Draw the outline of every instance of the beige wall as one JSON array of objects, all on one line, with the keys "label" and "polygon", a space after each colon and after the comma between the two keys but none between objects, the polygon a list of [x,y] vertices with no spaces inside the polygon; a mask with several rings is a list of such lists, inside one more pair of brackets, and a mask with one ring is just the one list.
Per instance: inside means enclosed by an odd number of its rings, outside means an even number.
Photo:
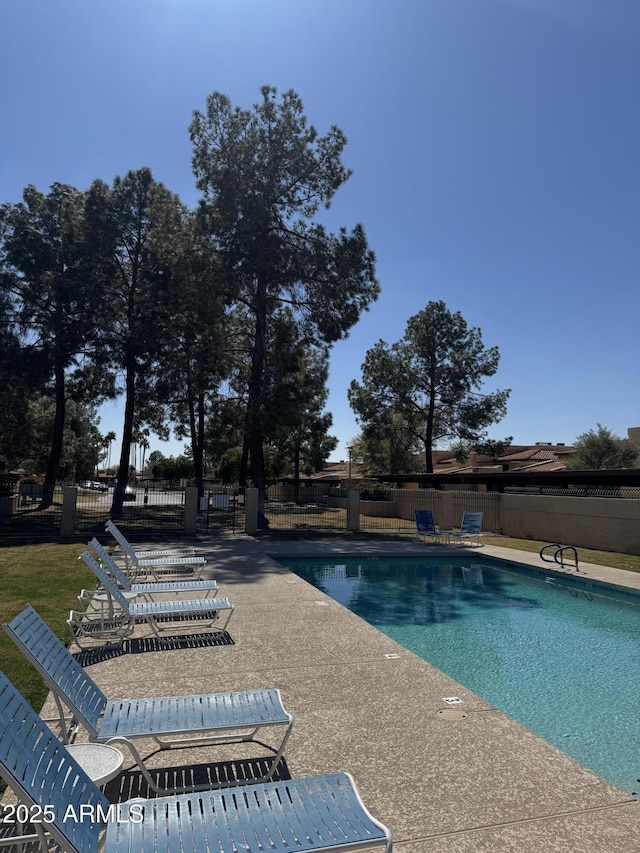
[{"label": "beige wall", "polygon": [[[529,539],[578,547],[640,555],[640,499],[599,498],[540,495],[456,492],[413,489],[391,490],[393,501],[377,502],[361,501],[361,514],[392,516],[413,520],[415,509],[430,509],[441,529],[457,529],[463,510],[484,511],[483,530],[517,538]],[[346,499],[329,498],[328,505],[347,507]]]},{"label": "beige wall", "polygon": [[419,490],[393,490],[393,496],[398,508],[397,513],[400,518],[413,519],[415,509],[431,509],[441,529],[457,528],[462,509],[485,512],[484,530],[514,537],[631,554],[640,555],[640,499],[597,498],[542,495],[506,494],[491,493],[479,494],[458,492]]},{"label": "beige wall", "polygon": [[319,486],[299,486],[297,493],[294,485],[271,485],[266,490],[266,496],[268,500],[283,501],[293,501],[297,499],[307,501],[316,501],[326,494],[328,490]]},{"label": "beige wall", "polygon": [[628,429],[628,439],[634,446],[640,450],[640,427],[633,427]]},{"label": "beige wall", "polygon": [[359,502],[360,514],[375,517],[387,517],[391,518],[398,517],[402,517],[398,512],[398,506],[397,501],[391,500],[380,501],[360,500]]},{"label": "beige wall", "polygon": [[640,500],[608,498],[573,497],[501,494],[501,518],[503,535],[519,538],[527,538],[597,549],[640,555]]}]

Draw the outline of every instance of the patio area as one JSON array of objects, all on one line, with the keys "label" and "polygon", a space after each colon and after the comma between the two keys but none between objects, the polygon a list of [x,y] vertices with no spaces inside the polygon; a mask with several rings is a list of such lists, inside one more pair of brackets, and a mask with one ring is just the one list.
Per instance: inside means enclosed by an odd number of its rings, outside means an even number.
[{"label": "patio area", "polygon": [[[640,833],[640,811],[636,798],[612,786],[423,661],[278,564],[268,555],[324,555],[331,552],[357,554],[436,552],[438,546],[376,540],[258,541],[242,535],[199,539],[198,550],[210,560],[205,574],[216,579],[222,593],[236,606],[226,637],[160,644],[136,637],[121,651],[83,655],[92,677],[110,698],[277,687],[281,691],[285,708],[294,716],[294,725],[280,773],[294,777],[345,770],[354,775],[365,804],[393,833],[395,850],[405,853],[457,853],[512,850],[521,853],[584,853],[585,849],[606,853],[636,850]],[[158,752],[147,762],[160,773],[193,773],[214,778],[250,778],[271,754],[268,749],[249,744]],[[125,750],[125,772],[106,787],[112,801],[148,793]],[[611,569],[580,565],[593,578],[640,587],[640,576]],[[481,552],[540,565],[538,556],[485,546]],[[463,704],[450,709],[442,699],[455,694]],[[140,753],[150,755],[156,748],[151,742]],[[50,699],[42,715],[55,710]]]}]

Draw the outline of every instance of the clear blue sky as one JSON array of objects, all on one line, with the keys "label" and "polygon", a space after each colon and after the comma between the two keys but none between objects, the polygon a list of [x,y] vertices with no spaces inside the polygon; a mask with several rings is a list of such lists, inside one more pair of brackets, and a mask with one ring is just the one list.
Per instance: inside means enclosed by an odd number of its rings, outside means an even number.
[{"label": "clear blue sky", "polygon": [[[439,298],[482,331],[486,346],[498,345],[502,362],[491,388],[512,388],[507,417],[490,431],[494,438],[512,434],[516,443],[571,441],[600,422],[624,437],[628,426],[639,426],[640,112],[640,1],[631,0],[127,0],[0,0],[0,201],[17,202],[29,182],[45,192],[54,180],[85,188],[98,176],[106,181],[145,165],[189,206],[197,204],[187,129],[194,109],[203,109],[207,95],[217,89],[245,108],[258,101],[261,84],[298,91],[310,120],[321,133],[337,123],[350,139],[344,158],[355,174],[339,192],[327,217],[334,228],[362,222],[376,255],[381,297],[331,356],[329,409],[341,444],[333,457],[345,458],[345,444],[359,432],[345,395],[351,379],[358,378],[366,350],[379,340],[398,341],[409,317]],[[121,432],[119,408],[103,408],[101,430]],[[152,449],[178,453],[183,445],[152,443]]]}]

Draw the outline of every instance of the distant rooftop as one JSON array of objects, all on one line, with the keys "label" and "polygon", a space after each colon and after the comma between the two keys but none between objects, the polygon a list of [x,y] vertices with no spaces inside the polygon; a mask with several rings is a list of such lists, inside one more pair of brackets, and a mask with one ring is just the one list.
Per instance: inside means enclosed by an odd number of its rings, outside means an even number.
[{"label": "distant rooftop", "polygon": [[[537,442],[532,445],[509,445],[502,454],[496,457],[482,454],[470,453],[464,463],[459,463],[449,450],[433,450],[434,473],[473,473],[515,471],[515,470],[560,471],[565,469],[567,458],[573,453],[575,448],[564,443]],[[340,480],[349,478],[349,460],[330,461],[323,470],[313,475],[310,479],[333,479]],[[362,476],[359,465],[351,461],[351,476],[355,478]],[[418,469],[424,471],[424,453],[417,456]]]}]

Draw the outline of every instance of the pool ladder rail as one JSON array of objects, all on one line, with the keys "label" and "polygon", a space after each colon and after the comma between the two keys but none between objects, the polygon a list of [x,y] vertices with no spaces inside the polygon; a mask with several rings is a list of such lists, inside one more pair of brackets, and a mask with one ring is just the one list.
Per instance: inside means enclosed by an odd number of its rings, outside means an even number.
[{"label": "pool ladder rail", "polygon": [[[565,561],[564,552],[571,552],[573,559],[573,567],[578,574],[580,571],[578,567],[578,556],[577,549],[573,546],[564,546],[557,543],[549,543],[541,548],[539,554],[542,561],[549,562],[555,562],[563,568],[565,568]],[[553,554],[552,558],[543,554],[546,550],[552,548],[556,549]]]}]

